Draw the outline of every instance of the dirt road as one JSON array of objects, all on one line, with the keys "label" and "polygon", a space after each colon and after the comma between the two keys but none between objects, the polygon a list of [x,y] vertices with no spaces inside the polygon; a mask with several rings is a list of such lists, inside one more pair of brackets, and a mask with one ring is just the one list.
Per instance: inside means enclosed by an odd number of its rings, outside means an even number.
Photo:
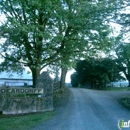
[{"label": "dirt road", "polygon": [[118,125],[117,127],[118,121],[122,118],[126,120],[126,121],[130,120],[130,111],[125,108],[118,103],[118,98],[124,95],[130,94],[130,92],[118,92],[102,91],[94,90],[82,89],[78,89],[72,88],[70,89],[71,93],[71,96],[67,106],[61,107],[56,110],[56,117],[55,115],[52,119],[45,122],[34,128],[33,130],[118,130]]}]

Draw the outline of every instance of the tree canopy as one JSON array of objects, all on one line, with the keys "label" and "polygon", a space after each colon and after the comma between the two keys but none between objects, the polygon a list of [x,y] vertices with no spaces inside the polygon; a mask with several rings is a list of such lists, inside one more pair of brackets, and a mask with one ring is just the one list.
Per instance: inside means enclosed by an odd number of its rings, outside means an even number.
[{"label": "tree canopy", "polygon": [[96,82],[97,83],[101,86],[97,86],[98,87],[102,87],[101,84],[104,83],[105,83],[106,86],[106,82],[107,83],[118,80],[124,78],[120,75],[120,71],[116,66],[116,65],[115,61],[108,58],[99,59],[95,59],[91,58],[93,59],[82,60],[78,62],[75,69],[76,71],[75,73],[71,75],[71,80],[72,86],[76,87],[76,86],[80,85],[88,87],[95,88],[96,86]]},{"label": "tree canopy", "polygon": [[[20,71],[25,66],[29,67],[32,73],[34,86],[36,85],[36,81],[37,77],[42,69],[46,66],[53,63],[58,62],[59,65],[69,65],[69,63],[79,56],[88,54],[88,50],[94,53],[96,50],[100,50],[106,48],[112,44],[112,40],[109,35],[111,31],[110,31],[108,23],[106,19],[117,5],[109,3],[108,1],[98,1],[62,0],[36,0],[0,0],[0,8],[1,14],[4,14],[6,18],[5,22],[1,23],[0,30],[2,30],[0,37],[5,39],[6,42],[0,43],[0,55],[5,59],[2,65],[7,69],[10,68],[9,70]],[[115,0],[114,2],[118,1],[119,5],[119,0]]]},{"label": "tree canopy", "polygon": [[124,72],[123,73],[128,81],[129,81],[129,87],[130,85],[130,44],[129,43],[121,44],[123,43],[119,44],[118,45],[115,50],[116,52],[116,54],[117,58],[116,56],[115,61],[117,65],[116,65],[120,71],[120,72]]},{"label": "tree canopy", "polygon": [[115,13],[114,18],[114,22],[118,24],[118,26],[119,24],[121,29],[120,34],[121,39],[124,43],[124,41],[129,43],[130,41],[130,33],[129,35],[130,29],[130,18],[129,20],[130,16],[130,1],[124,0],[125,4],[125,7],[120,9],[121,10],[117,10],[119,11]]},{"label": "tree canopy", "polygon": [[112,56],[113,59],[115,59],[116,65],[120,71],[121,72],[125,75],[126,78],[129,82],[129,87],[130,85],[130,67],[129,69],[130,63],[130,59],[129,61],[130,53],[129,51],[130,47],[130,21],[129,17],[130,19],[130,1],[128,0],[124,0],[124,8],[119,8],[117,12],[114,15],[114,19],[113,19],[115,23],[118,23],[116,24],[120,25],[120,31],[118,36],[116,37],[115,38],[115,45],[113,50],[111,51],[115,51],[115,55],[117,56]]}]

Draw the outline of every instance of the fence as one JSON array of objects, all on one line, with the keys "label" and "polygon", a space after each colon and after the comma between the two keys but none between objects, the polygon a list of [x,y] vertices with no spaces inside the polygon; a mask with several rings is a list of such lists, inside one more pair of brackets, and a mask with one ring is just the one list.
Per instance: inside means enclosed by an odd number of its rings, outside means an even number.
[{"label": "fence", "polygon": [[4,86],[9,87],[16,87],[27,86],[25,87],[29,86],[32,86],[32,79],[12,79],[4,78],[0,78],[0,87]]},{"label": "fence", "polygon": [[[0,78],[0,87],[4,86],[7,87],[32,87],[32,79],[14,79]],[[54,82],[53,86],[54,92],[55,92],[60,89],[60,81],[56,82]]]}]

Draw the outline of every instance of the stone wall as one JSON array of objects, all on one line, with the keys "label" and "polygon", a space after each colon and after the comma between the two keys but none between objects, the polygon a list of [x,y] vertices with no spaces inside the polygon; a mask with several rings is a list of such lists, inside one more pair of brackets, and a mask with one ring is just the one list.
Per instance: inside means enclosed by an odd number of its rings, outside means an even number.
[{"label": "stone wall", "polygon": [[39,112],[49,111],[53,110],[51,106],[50,108],[50,101],[48,100],[51,100],[46,98],[40,97],[41,98],[35,97],[27,97],[17,98],[19,97],[15,98],[17,97],[13,98],[14,97],[10,98],[1,98],[0,103],[0,112],[1,110],[3,114],[20,114],[24,113]]},{"label": "stone wall", "polygon": [[48,105],[49,104],[48,108],[51,109],[53,109],[53,81],[48,72],[47,71],[43,71],[40,76],[39,76],[37,80],[37,84],[36,87],[39,88],[43,88],[44,90],[44,95],[42,96],[44,96],[46,100],[46,104]]},{"label": "stone wall", "polygon": [[37,88],[43,88],[44,90],[44,94],[40,95],[24,95],[26,96],[20,95],[2,95],[0,98],[0,111],[4,114],[20,114],[25,113],[40,112],[49,111],[53,110],[53,82],[51,78],[47,72],[44,72],[38,77],[37,82]]}]

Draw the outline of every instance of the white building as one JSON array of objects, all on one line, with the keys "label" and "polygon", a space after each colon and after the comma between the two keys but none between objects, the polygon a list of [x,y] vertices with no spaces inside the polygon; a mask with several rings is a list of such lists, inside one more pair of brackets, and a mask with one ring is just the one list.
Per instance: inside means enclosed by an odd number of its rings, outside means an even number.
[{"label": "white building", "polygon": [[26,70],[25,72],[24,70],[23,75],[19,75],[15,73],[11,74],[9,74],[5,72],[0,73],[0,86],[14,86],[12,87],[17,86],[23,86],[32,85],[32,78],[31,74],[27,74]]}]

